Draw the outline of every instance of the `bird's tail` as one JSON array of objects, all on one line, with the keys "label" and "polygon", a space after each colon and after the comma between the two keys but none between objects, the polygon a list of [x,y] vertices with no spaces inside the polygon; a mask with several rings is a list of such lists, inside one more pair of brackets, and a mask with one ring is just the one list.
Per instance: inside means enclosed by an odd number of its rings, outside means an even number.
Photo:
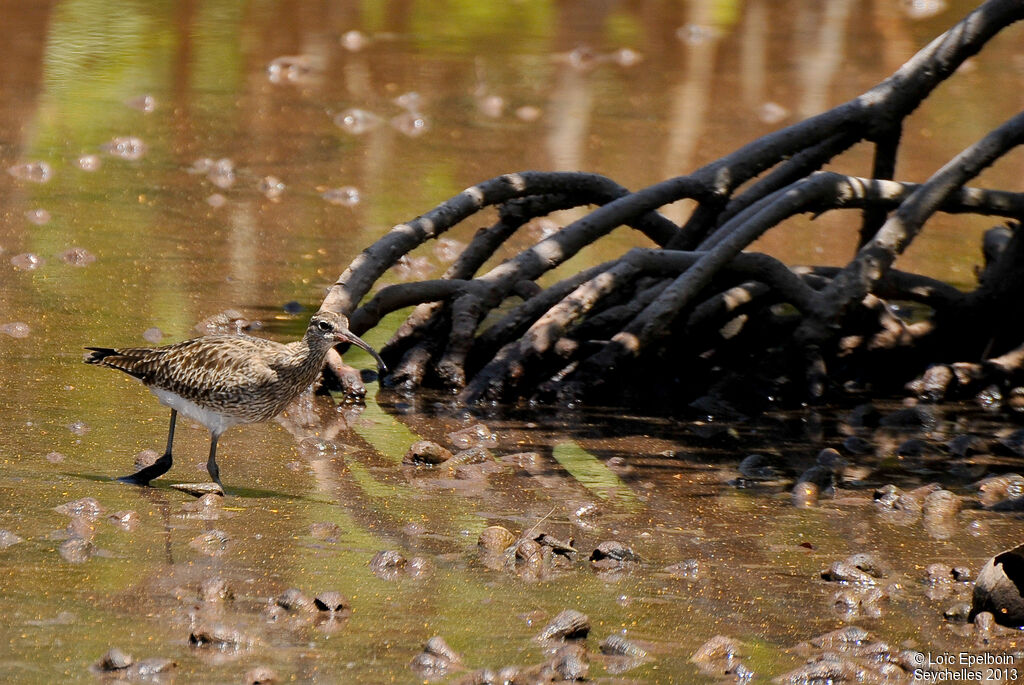
[{"label": "bird's tail", "polygon": [[83,359],[84,363],[91,364],[102,364],[104,359],[111,356],[115,356],[119,353],[115,349],[111,348],[93,347],[86,347],[85,349],[89,351]]}]

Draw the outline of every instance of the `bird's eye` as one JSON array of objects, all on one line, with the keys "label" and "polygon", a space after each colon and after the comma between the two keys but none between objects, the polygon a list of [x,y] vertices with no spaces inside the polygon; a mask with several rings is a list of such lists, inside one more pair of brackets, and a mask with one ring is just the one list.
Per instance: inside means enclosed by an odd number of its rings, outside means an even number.
[{"label": "bird's eye", "polygon": [[318,329],[323,332],[328,332],[333,330],[333,325],[326,321],[319,321],[317,325]]}]

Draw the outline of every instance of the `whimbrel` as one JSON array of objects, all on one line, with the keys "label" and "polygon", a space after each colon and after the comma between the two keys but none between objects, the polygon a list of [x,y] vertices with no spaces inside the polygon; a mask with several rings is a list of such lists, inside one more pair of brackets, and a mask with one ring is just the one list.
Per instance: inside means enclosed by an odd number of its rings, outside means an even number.
[{"label": "whimbrel", "polygon": [[156,348],[112,348],[90,347],[84,362],[120,370],[140,380],[171,412],[166,452],[153,464],[118,480],[131,484],[144,485],[167,472],[172,467],[172,449],[176,417],[179,412],[203,425],[210,431],[211,441],[207,467],[210,477],[223,490],[216,461],[217,442],[223,432],[234,425],[266,421],[280,413],[290,401],[311,385],[321,371],[328,351],[337,344],[352,343],[369,352],[377,362],[379,372],[387,372],[382,359],[368,344],[348,330],[346,316],[322,310],[313,315],[302,339],[288,344],[242,335],[210,335]]}]

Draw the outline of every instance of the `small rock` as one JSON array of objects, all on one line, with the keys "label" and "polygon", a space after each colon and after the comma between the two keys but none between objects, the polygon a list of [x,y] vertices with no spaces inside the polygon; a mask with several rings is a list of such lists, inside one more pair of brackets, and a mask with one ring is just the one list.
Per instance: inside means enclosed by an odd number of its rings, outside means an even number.
[{"label": "small rock", "polygon": [[204,554],[211,556],[220,556],[226,552],[230,544],[230,538],[226,532],[218,530],[213,530],[195,537],[188,545]]},{"label": "small rock", "polygon": [[971,608],[971,604],[966,602],[960,602],[949,607],[943,612],[943,616],[946,621],[958,623],[967,623],[969,619]]},{"label": "small rock", "polygon": [[448,441],[457,449],[463,450],[475,447],[492,447],[497,445],[497,437],[488,427],[483,424],[476,424],[465,429],[448,434]]},{"label": "small rock", "polygon": [[0,529],[0,550],[5,549],[21,542],[23,542],[23,538],[8,530],[4,529]]},{"label": "small rock", "polygon": [[875,578],[847,562],[843,561],[836,561],[831,565],[829,569],[821,573],[821,577],[826,581],[870,586],[876,584]]},{"label": "small rock", "polygon": [[310,533],[313,538],[327,542],[335,543],[340,539],[342,532],[340,526],[332,522],[314,522],[310,528]]},{"label": "small rock", "polygon": [[244,682],[247,685],[272,685],[279,682],[278,674],[268,666],[258,666],[247,671],[244,677]]},{"label": "small rock", "polygon": [[423,440],[413,444],[406,453],[403,459],[403,464],[422,465],[434,465],[442,463],[453,457],[452,452],[434,442],[427,440]]},{"label": "small rock", "polygon": [[54,508],[57,512],[70,517],[81,516],[93,520],[97,519],[103,514],[105,510],[95,498],[90,497],[87,497],[65,503]]},{"label": "small rock", "polygon": [[854,646],[862,645],[868,642],[869,638],[868,632],[856,626],[849,626],[844,628],[838,629],[811,639],[810,644],[820,649],[831,650],[842,650]]},{"label": "small rock", "polygon": [[92,543],[83,537],[70,537],[61,544],[58,551],[62,558],[69,563],[83,563],[91,557],[95,549]]}]

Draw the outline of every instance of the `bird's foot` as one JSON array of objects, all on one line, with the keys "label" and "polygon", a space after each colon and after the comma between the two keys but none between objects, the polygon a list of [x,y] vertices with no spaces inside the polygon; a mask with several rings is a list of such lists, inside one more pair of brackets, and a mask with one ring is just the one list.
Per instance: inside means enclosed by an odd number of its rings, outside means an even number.
[{"label": "bird's foot", "polygon": [[167,472],[172,467],[172,457],[169,451],[167,452],[150,465],[140,469],[135,473],[128,476],[121,477],[117,479],[120,482],[133,485],[142,486],[149,486],[151,481]]}]

